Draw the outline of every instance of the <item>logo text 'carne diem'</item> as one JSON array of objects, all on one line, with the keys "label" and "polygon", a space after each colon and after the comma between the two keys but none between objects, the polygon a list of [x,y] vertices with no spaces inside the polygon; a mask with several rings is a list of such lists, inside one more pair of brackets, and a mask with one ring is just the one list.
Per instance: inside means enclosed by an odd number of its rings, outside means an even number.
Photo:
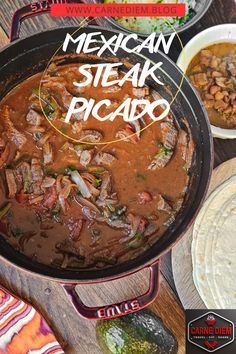
[{"label": "logo text 'carne diem'", "polygon": [[[213,312],[208,312],[194,319],[188,323],[187,336],[189,342],[198,347],[208,352],[214,352],[228,345],[234,341],[234,323],[222,316]],[[201,312],[201,310],[188,310],[187,314],[194,311]]]}]

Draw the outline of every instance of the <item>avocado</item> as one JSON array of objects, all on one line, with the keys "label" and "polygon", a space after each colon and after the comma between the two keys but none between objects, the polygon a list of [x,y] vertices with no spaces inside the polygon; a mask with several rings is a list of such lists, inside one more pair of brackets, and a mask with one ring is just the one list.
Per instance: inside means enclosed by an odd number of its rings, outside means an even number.
[{"label": "avocado", "polygon": [[98,322],[96,329],[97,340],[100,347],[104,354],[176,354],[178,350],[178,344],[173,334],[166,328],[161,319],[149,310],[146,309],[126,316],[108,320],[103,320]]}]

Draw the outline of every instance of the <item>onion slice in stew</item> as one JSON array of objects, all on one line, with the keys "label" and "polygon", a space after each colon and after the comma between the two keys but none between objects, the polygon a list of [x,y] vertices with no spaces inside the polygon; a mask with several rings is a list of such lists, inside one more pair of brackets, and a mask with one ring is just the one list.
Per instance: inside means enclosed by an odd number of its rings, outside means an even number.
[{"label": "onion slice in stew", "polygon": [[12,205],[11,203],[6,203],[8,204],[4,206],[0,211],[0,220],[7,215],[10,210]]},{"label": "onion slice in stew", "polygon": [[76,183],[77,187],[78,186],[81,193],[84,198],[90,198],[91,196],[91,194],[85,182],[81,176],[78,171],[73,171],[70,173],[72,181]]},{"label": "onion slice in stew", "polygon": [[88,207],[89,208],[99,214],[101,214],[101,212],[97,207],[97,206],[88,200],[80,196],[77,196],[76,198],[76,202],[77,201],[79,205]]}]

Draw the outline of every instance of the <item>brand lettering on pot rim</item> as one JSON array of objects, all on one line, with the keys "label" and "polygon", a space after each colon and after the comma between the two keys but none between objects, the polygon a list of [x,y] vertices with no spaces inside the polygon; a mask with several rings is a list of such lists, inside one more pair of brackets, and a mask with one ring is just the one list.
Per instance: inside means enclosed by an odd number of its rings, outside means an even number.
[{"label": "brand lettering on pot rim", "polygon": [[67,4],[67,0],[45,0],[36,3],[36,2],[31,4],[31,10],[32,12],[36,12],[40,10],[45,10],[50,9],[50,5],[55,4]]}]

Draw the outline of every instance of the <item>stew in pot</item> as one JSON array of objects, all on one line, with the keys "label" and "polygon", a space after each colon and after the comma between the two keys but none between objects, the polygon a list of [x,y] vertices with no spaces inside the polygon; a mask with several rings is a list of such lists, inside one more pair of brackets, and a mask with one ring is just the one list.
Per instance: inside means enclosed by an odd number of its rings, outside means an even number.
[{"label": "stew in pot", "polygon": [[[96,102],[106,97],[112,101],[111,111],[128,97],[155,99],[155,94],[148,87],[136,88],[128,81],[121,87],[117,86],[95,88],[91,86],[80,88],[71,85],[73,81],[84,80],[78,70],[79,64],[57,66],[53,64],[49,68],[47,75],[43,77],[40,106],[38,86],[43,74],[37,74],[22,83],[11,91],[0,103],[0,228],[1,234],[14,248],[36,261],[54,266],[72,269],[102,267],[106,267],[135,257],[153,244],[164,232],[174,220],[182,205],[188,189],[194,147],[187,123],[183,118],[181,125],[171,114],[164,120],[156,122],[146,129],[141,130],[152,121],[148,116],[128,124],[118,117],[113,121],[99,122],[91,117],[85,122],[82,114],[75,114],[69,125],[63,121],[72,97],[81,95],[86,98],[94,98]],[[64,135],[58,133],[49,123],[43,114],[42,107],[48,118]],[[124,139],[113,143],[101,145],[98,142]],[[78,143],[64,136],[67,134],[82,141]],[[100,114],[106,115],[108,111],[101,108]],[[116,76],[120,77],[125,74],[117,71]]]}]

